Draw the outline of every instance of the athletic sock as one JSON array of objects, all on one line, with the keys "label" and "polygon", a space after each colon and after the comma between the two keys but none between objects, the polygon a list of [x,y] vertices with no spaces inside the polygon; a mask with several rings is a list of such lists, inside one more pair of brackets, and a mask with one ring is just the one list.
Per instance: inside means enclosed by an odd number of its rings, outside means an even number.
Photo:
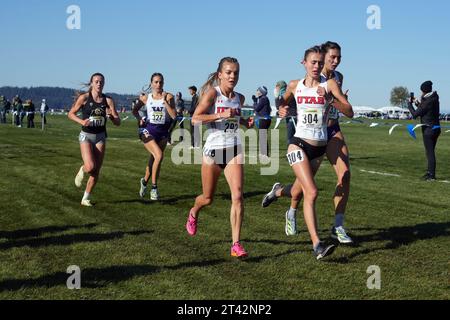
[{"label": "athletic sock", "polygon": [[281,191],[281,196],[289,198],[293,197],[291,195],[291,190],[293,185],[291,184],[287,184],[289,185],[284,186]]},{"label": "athletic sock", "polygon": [[319,240],[316,244],[315,246],[313,243],[313,250],[316,251],[316,250],[320,244],[321,240],[320,242],[320,238]]},{"label": "athletic sock", "polygon": [[294,219],[296,217],[297,209],[290,208],[288,214],[288,218],[290,219]]},{"label": "athletic sock", "polygon": [[141,178],[143,179],[142,183],[144,186],[148,186],[147,185],[148,182],[144,179],[146,178]]},{"label": "athletic sock", "polygon": [[339,213],[335,215],[335,227],[342,227],[344,223],[344,215],[343,213]]},{"label": "athletic sock", "polygon": [[157,185],[156,184],[152,184],[152,189],[157,189]]},{"label": "athletic sock", "polygon": [[89,200],[90,194],[91,193],[84,192],[84,195],[82,200]]}]

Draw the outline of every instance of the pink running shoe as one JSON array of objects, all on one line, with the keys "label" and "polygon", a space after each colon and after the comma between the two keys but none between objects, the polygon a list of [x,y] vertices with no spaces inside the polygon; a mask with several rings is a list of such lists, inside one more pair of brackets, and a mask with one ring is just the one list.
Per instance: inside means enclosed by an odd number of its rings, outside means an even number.
[{"label": "pink running shoe", "polygon": [[240,258],[247,257],[248,255],[248,254],[240,243],[241,242],[236,242],[231,248],[231,256]]},{"label": "pink running shoe", "polygon": [[190,212],[188,218],[186,225],[186,229],[189,235],[194,236],[196,235],[197,229],[197,218],[196,220]]}]

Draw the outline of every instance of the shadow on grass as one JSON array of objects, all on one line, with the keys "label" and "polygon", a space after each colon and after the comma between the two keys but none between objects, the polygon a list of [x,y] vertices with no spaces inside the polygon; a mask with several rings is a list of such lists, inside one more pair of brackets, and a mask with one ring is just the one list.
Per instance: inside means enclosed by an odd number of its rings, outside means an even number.
[{"label": "shadow on grass", "polygon": [[161,200],[155,201],[149,200],[149,198],[145,199],[138,198],[132,199],[128,199],[113,201],[107,202],[112,204],[131,203],[140,203],[145,205],[156,204],[161,204],[165,205],[169,204],[174,204],[181,200],[190,200],[194,201],[198,194],[192,194],[190,195],[182,195],[175,197],[170,198],[166,198],[162,197]]},{"label": "shadow on grass", "polygon": [[[172,205],[184,200],[191,200],[193,204],[197,196],[201,194],[199,189],[199,193],[195,194],[183,195],[178,196],[169,198],[162,197],[160,201],[153,201],[145,199],[141,199],[137,198],[133,199],[127,199],[107,202],[112,204],[131,203],[141,203],[145,205],[151,205],[149,204],[159,203],[165,205]],[[244,199],[252,198],[252,197],[264,195],[268,192],[266,191],[254,191],[250,192],[244,192]],[[218,193],[214,197],[224,200],[231,200],[231,193]]]},{"label": "shadow on grass", "polygon": [[[248,199],[253,197],[260,196],[267,194],[270,190],[266,191],[258,191],[244,192],[243,197],[244,199]],[[229,193],[221,193],[216,195],[217,198],[220,198],[224,200],[231,200],[231,193],[227,192]]]},{"label": "shadow on grass", "polygon": [[360,255],[373,253],[378,251],[393,250],[397,249],[403,246],[409,245],[417,241],[433,239],[439,237],[450,237],[450,222],[438,223],[430,223],[432,222],[411,226],[398,226],[385,229],[379,228],[371,229],[361,228],[361,230],[375,231],[376,232],[365,235],[352,234],[352,238],[358,247],[366,243],[375,242],[387,242],[385,245],[373,248],[364,248],[347,256],[329,261],[340,263],[347,263]]},{"label": "shadow on grass", "polygon": [[350,161],[354,162],[360,160],[366,160],[373,159],[377,159],[377,157],[365,156],[367,157],[350,157]]},{"label": "shadow on grass", "polygon": [[[290,245],[294,246],[311,244],[311,242],[309,241],[294,241],[296,242],[283,240],[273,239],[258,239],[254,240],[250,239],[241,239],[242,243],[264,243],[274,245]],[[228,240],[220,240],[211,242],[211,245],[227,243],[231,243],[230,239],[226,239]]]},{"label": "shadow on grass", "polygon": [[67,231],[73,229],[85,229],[83,228],[90,229],[95,228],[99,224],[88,224],[84,225],[79,225],[57,226],[49,226],[38,228],[32,229],[28,229],[9,231],[0,231],[0,238],[13,239],[17,239],[33,237],[37,237],[43,234],[48,233],[55,233]]},{"label": "shadow on grass", "polygon": [[150,234],[154,231],[148,231],[144,230],[142,231],[122,232],[100,233],[91,233],[77,234],[63,235],[51,237],[42,238],[38,239],[30,239],[10,241],[4,243],[0,243],[0,249],[6,249],[22,247],[28,247],[35,248],[51,246],[60,246],[71,245],[77,243],[92,242],[99,242],[120,239],[128,235],[135,236],[146,234]]},{"label": "shadow on grass", "polygon": [[[135,277],[146,276],[166,271],[176,271],[190,268],[209,267],[227,263],[258,263],[265,260],[278,258],[287,255],[300,252],[300,250],[291,250],[268,256],[262,256],[250,257],[239,261],[235,258],[223,259],[219,259],[182,263],[172,266],[135,265],[123,266],[114,266],[103,268],[95,268],[81,269],[81,288],[99,288],[129,280]],[[9,279],[0,281],[0,291],[16,291],[28,288],[49,288],[61,286],[66,286],[67,281],[71,274],[62,272],[58,272],[33,279]]]}]

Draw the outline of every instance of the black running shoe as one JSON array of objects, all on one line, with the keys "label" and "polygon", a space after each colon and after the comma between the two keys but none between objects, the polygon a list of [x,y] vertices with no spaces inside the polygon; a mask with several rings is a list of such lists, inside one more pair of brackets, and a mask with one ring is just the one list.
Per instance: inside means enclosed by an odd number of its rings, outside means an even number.
[{"label": "black running shoe", "polygon": [[271,191],[265,195],[262,201],[262,207],[267,207],[273,202],[277,200],[276,193],[277,190],[281,188],[282,188],[282,184],[278,182],[276,182],[273,186]]},{"label": "black running shoe", "polygon": [[319,260],[333,253],[336,247],[336,246],[332,244],[330,245],[326,245],[322,242],[319,242],[319,243],[315,249],[314,247],[314,253],[315,255],[317,260]]}]

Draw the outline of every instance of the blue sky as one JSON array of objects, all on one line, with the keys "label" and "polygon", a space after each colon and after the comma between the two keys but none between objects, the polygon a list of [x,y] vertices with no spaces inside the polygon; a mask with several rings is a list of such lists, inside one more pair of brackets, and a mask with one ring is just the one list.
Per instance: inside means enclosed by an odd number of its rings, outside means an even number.
[{"label": "blue sky", "polygon": [[[331,1],[268,1],[262,0],[194,1],[147,1],[23,0],[3,1],[0,23],[0,86],[55,86],[79,88],[81,83],[87,81],[92,73],[99,71],[106,75],[106,92],[137,93],[148,81],[153,71],[165,74],[166,90],[172,92],[180,91],[187,97],[187,87],[194,84],[200,87],[210,73],[216,70],[218,61],[225,56],[233,56],[239,59],[241,66],[240,81],[236,90],[246,95],[247,103],[258,86],[267,85],[271,99],[273,87],[278,80],[298,79],[304,75],[304,68],[299,64],[305,49],[328,40],[339,42],[343,48],[341,70],[345,77],[344,88],[349,90],[351,104],[378,107],[389,105],[390,89],[401,84],[418,95],[420,84],[426,80],[432,80],[441,98],[441,109],[450,112],[450,12],[450,5],[448,1]],[[67,7],[73,4],[81,8],[81,30],[66,29]],[[381,10],[381,30],[369,30],[365,24],[369,16],[366,11],[370,5],[378,5]]]}]

